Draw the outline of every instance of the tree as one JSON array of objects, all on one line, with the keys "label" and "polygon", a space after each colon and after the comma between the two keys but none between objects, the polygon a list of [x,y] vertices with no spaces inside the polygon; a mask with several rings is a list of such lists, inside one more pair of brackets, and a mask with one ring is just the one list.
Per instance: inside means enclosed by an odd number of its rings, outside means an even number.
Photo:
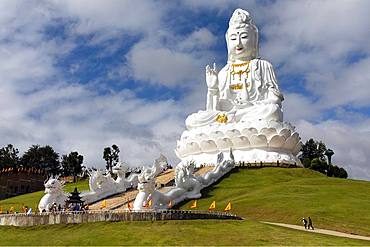
[{"label": "tree", "polygon": [[322,160],[318,158],[314,158],[311,162],[311,164],[309,168],[313,170],[317,171],[326,175],[327,169],[328,169],[328,165],[327,165],[326,161]]},{"label": "tree", "polygon": [[82,166],[83,160],[83,156],[78,154],[78,152],[72,152],[68,155],[63,155],[62,158],[63,175],[68,176],[72,175],[73,177],[73,181],[76,182],[77,180],[77,176],[81,174],[83,170],[84,167]]},{"label": "tree", "polygon": [[13,144],[8,144],[8,145],[0,149],[0,169],[12,167],[14,169],[16,169],[19,165],[19,158],[18,153],[19,155],[19,150],[12,145]]},{"label": "tree", "polygon": [[314,140],[311,138],[303,145],[302,145],[300,158],[302,162],[303,162],[305,158],[307,158],[312,161],[313,159],[318,158],[322,160],[325,160],[325,156],[324,154],[326,150],[326,147],[324,143],[320,141],[319,142]]},{"label": "tree", "polygon": [[341,167],[339,170],[340,170],[339,173],[339,178],[348,178],[348,174],[346,170],[345,169]]},{"label": "tree", "polygon": [[41,147],[38,145],[33,145],[27,150],[21,158],[21,164],[25,167],[32,167],[40,169],[45,169],[47,173],[54,175],[56,175],[60,174],[60,169],[59,154],[55,152],[53,148],[52,147],[48,145]]},{"label": "tree", "polygon": [[104,150],[103,154],[103,158],[106,162],[106,169],[109,170],[110,173],[112,173],[112,167],[119,162],[119,153],[120,151],[117,145],[113,144],[112,147],[106,147]]}]

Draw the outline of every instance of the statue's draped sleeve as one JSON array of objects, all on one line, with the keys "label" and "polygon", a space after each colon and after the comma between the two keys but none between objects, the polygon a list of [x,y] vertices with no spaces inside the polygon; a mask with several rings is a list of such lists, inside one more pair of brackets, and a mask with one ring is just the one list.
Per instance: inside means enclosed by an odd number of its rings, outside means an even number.
[{"label": "statue's draped sleeve", "polygon": [[273,67],[271,63],[265,60],[259,60],[258,66],[260,67],[259,72],[260,70],[261,81],[263,82],[262,86],[264,90],[262,91],[266,91],[265,99],[271,99],[275,97],[277,98],[277,100],[281,102],[284,99],[282,94],[280,92],[275,74]]}]

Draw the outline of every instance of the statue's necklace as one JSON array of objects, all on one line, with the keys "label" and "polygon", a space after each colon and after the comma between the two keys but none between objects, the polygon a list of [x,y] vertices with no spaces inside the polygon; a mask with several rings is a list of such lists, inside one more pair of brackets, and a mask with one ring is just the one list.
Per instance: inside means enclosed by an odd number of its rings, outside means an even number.
[{"label": "statue's necklace", "polygon": [[[247,62],[239,64],[232,64],[232,69],[231,73],[233,77],[232,78],[234,81],[236,73],[238,76],[239,74],[239,81],[241,81],[242,74],[246,73],[246,77],[248,77],[248,74],[250,71],[249,67],[250,61],[247,61]],[[244,67],[245,65],[245,70],[241,69],[237,71],[235,69],[240,67]]]}]

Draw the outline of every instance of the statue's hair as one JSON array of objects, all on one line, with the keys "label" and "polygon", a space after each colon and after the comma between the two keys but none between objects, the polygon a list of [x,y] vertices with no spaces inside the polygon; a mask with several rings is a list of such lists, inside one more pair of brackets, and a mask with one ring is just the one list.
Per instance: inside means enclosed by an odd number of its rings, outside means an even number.
[{"label": "statue's hair", "polygon": [[232,60],[230,53],[228,41],[228,34],[230,29],[237,29],[244,28],[248,29],[249,35],[253,40],[253,42],[255,45],[253,48],[253,58],[259,57],[258,56],[259,49],[258,46],[259,46],[258,41],[258,29],[251,17],[248,11],[241,9],[236,9],[233,13],[231,18],[230,19],[229,23],[229,27],[225,35],[228,49],[228,61]]}]

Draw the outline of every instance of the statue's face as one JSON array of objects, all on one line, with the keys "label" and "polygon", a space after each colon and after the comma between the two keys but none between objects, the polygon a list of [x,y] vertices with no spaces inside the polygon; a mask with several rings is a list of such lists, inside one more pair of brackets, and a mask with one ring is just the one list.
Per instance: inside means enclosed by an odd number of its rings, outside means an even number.
[{"label": "statue's face", "polygon": [[254,58],[256,52],[255,51],[256,46],[254,34],[247,28],[241,28],[237,29],[229,29],[227,34],[228,44],[228,50],[229,54],[233,59],[250,60]]}]

